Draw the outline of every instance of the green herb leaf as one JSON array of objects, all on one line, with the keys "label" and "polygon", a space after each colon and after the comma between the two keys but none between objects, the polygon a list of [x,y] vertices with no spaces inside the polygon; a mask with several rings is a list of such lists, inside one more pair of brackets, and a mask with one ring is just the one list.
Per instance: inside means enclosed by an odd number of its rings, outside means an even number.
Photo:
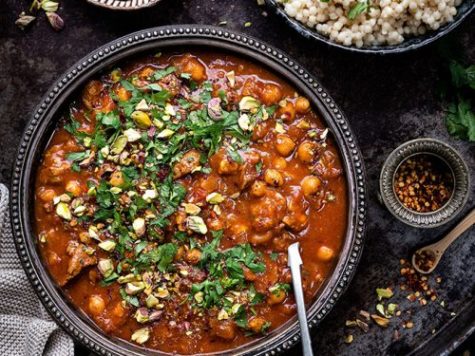
[{"label": "green herb leaf", "polygon": [[351,20],[353,20],[360,15],[368,10],[370,6],[369,1],[362,1],[364,2],[359,2],[354,6],[351,8],[348,14],[348,18]]}]

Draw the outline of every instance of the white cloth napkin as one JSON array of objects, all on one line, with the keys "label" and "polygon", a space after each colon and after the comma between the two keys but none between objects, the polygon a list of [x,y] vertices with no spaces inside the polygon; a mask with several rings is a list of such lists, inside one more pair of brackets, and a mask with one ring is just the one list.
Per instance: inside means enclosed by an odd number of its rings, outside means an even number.
[{"label": "white cloth napkin", "polygon": [[9,198],[8,189],[0,183],[0,356],[74,356],[74,345],[72,340],[49,316],[30,285],[21,265],[15,249],[9,216],[8,202]]}]

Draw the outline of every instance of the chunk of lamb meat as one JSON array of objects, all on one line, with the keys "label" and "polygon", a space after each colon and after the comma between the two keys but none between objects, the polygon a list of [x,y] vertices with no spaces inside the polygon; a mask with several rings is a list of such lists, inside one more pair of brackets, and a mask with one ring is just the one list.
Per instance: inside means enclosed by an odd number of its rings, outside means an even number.
[{"label": "chunk of lamb meat", "polygon": [[91,266],[97,264],[97,260],[96,256],[87,254],[86,252],[88,248],[87,246],[83,244],[76,241],[70,241],[68,245],[66,250],[67,254],[71,257],[68,263],[67,271],[67,275],[65,280],[60,283],[62,287],[70,280],[76,276],[86,267]]},{"label": "chunk of lamb meat", "polygon": [[307,211],[309,204],[305,199],[302,191],[299,186],[292,186],[291,189],[291,194],[287,198],[287,213],[283,220],[284,224],[288,226],[291,230],[296,231],[301,231],[307,227],[308,223],[308,216]]},{"label": "chunk of lamb meat", "polygon": [[185,153],[181,159],[177,162],[173,168],[173,178],[176,179],[182,177],[187,174],[191,173],[192,171],[200,166],[200,159],[201,155],[199,151],[192,149]]},{"label": "chunk of lamb meat", "polygon": [[164,89],[168,91],[170,95],[175,96],[179,94],[181,90],[182,85],[181,80],[173,73],[166,76],[159,80],[158,84]]},{"label": "chunk of lamb meat", "polygon": [[279,193],[268,188],[265,195],[251,204],[250,211],[252,218],[252,225],[257,232],[266,232],[276,227],[283,219],[287,209],[287,204],[285,198]]}]

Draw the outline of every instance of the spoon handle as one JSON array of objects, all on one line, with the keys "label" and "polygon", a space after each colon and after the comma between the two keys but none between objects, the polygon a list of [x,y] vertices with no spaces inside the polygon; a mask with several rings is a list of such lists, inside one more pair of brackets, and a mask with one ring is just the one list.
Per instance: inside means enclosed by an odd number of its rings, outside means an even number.
[{"label": "spoon handle", "polygon": [[[291,269],[293,287],[297,308],[298,317],[300,325],[302,339],[303,355],[306,356],[313,356],[313,354],[305,309],[305,305],[302,286],[300,264],[301,266],[301,261],[300,256],[298,253],[298,242],[293,247],[289,247],[289,265]],[[293,254],[296,252],[296,256]]]},{"label": "spoon handle", "polygon": [[442,254],[448,246],[475,223],[475,209],[474,209],[457,225],[441,240],[433,245],[433,248],[437,254]]}]

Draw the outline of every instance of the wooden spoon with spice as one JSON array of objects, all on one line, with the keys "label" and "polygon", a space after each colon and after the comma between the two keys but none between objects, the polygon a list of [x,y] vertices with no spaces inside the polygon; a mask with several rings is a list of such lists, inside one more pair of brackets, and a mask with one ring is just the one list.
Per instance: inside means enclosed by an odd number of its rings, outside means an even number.
[{"label": "wooden spoon with spice", "polygon": [[428,274],[434,271],[445,251],[449,246],[454,241],[475,223],[475,209],[473,209],[466,217],[441,240],[433,244],[418,249],[412,256],[412,265],[416,271],[422,274]]}]

